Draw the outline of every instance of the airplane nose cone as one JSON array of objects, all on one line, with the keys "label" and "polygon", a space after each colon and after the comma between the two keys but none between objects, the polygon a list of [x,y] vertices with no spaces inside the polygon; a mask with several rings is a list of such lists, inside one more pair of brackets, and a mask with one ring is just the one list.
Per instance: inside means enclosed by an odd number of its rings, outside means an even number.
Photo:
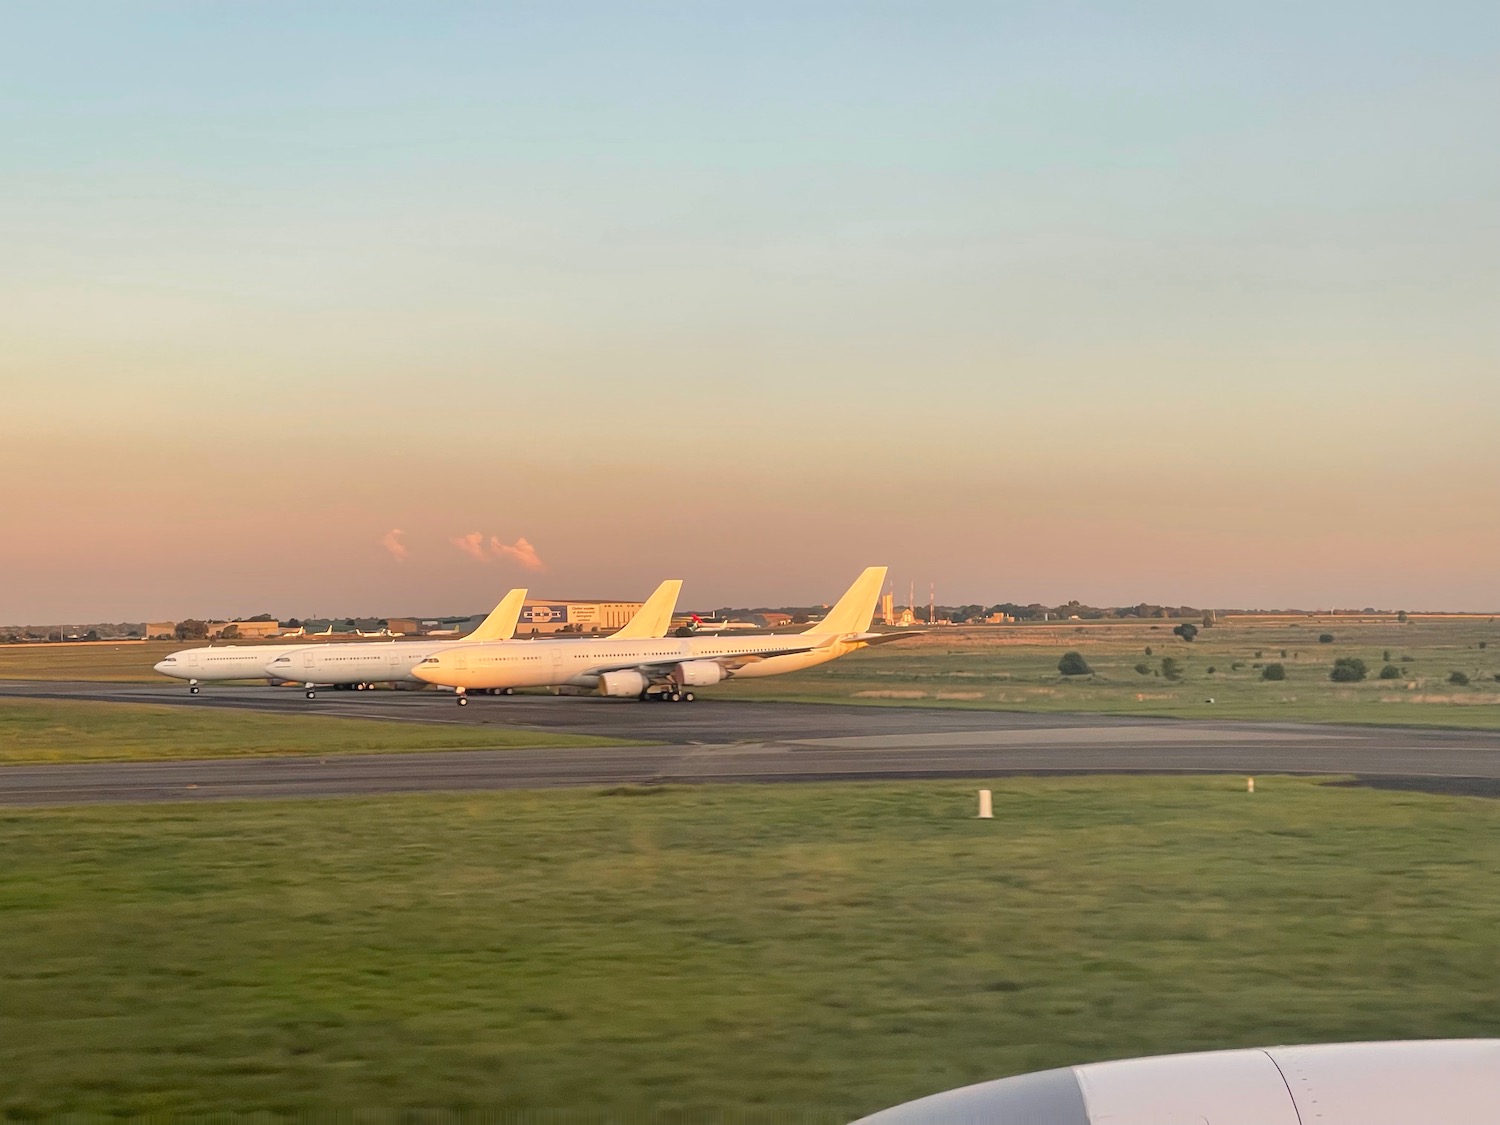
[{"label": "airplane nose cone", "polygon": [[153,667],[155,672],[162,674],[167,674],[169,666],[165,660],[156,663]]},{"label": "airplane nose cone", "polygon": [[428,683],[441,684],[445,682],[442,678],[444,666],[440,660],[426,660],[416,664],[411,670],[411,674],[418,679]]}]

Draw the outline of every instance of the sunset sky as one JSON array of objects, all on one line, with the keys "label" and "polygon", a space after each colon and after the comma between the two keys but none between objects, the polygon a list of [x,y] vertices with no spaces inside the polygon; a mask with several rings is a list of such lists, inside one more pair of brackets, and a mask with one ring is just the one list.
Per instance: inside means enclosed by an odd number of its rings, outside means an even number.
[{"label": "sunset sky", "polygon": [[683,578],[685,606],[831,601],[867,564],[889,564],[897,589],[936,582],[938,600],[1500,610],[1500,6],[1492,3],[344,4],[70,3],[7,3],[0,23],[0,623],[481,611],[514,584],[548,596],[640,598],[663,577]]}]

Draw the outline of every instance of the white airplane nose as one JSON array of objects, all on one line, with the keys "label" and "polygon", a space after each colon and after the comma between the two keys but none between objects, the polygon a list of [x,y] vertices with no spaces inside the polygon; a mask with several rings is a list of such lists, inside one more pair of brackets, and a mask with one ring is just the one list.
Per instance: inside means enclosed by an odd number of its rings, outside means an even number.
[{"label": "white airplane nose", "polygon": [[445,668],[444,664],[439,660],[428,659],[418,663],[411,670],[411,674],[417,678],[426,682],[441,684],[443,682],[441,677]]}]

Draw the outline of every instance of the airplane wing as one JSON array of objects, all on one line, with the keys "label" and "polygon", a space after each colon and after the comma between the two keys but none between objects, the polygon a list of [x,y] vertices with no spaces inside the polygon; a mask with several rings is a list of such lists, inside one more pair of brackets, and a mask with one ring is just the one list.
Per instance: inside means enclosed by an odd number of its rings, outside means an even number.
[{"label": "airplane wing", "polygon": [[[757,663],[773,657],[805,653],[835,643],[839,638],[830,637],[821,639],[816,643],[789,644],[784,647],[751,653],[692,656],[676,656],[655,661],[625,660],[596,666],[590,669],[590,675],[616,671],[637,671],[648,676],[664,676],[671,668],[684,663],[707,662],[718,663],[729,675],[748,665]],[[789,642],[796,639],[797,635],[788,637]]]},{"label": "airplane wing", "polygon": [[926,634],[924,629],[920,631],[905,631],[897,633],[867,633],[851,638],[860,642],[867,646],[876,646]]}]

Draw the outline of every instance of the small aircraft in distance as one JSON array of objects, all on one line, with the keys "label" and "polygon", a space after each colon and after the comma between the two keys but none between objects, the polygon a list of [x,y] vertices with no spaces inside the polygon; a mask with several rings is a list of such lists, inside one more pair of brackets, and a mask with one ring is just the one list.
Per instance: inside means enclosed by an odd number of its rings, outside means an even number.
[{"label": "small aircraft in distance", "polygon": [[387,627],[381,627],[378,631],[368,632],[357,629],[355,631],[357,635],[363,638],[396,638],[404,636],[404,632],[397,631],[393,632]]},{"label": "small aircraft in distance", "polygon": [[749,630],[754,630],[760,627],[751,622],[713,619],[704,619],[695,614],[690,614],[691,621],[688,626],[695,635],[704,635],[728,631]]}]

